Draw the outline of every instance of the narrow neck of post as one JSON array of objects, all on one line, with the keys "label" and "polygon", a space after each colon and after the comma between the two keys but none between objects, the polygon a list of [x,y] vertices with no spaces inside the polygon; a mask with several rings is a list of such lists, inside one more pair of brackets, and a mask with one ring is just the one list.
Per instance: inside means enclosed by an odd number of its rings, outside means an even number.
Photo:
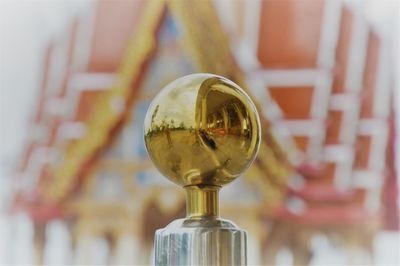
[{"label": "narrow neck of post", "polygon": [[216,186],[185,186],[186,192],[186,207],[187,217],[190,218],[219,217],[219,191],[220,187]]}]

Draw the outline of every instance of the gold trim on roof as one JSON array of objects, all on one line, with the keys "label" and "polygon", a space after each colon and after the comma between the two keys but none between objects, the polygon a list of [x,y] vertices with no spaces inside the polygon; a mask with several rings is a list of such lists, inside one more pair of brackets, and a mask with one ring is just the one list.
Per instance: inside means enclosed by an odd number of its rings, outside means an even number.
[{"label": "gold trim on roof", "polygon": [[269,177],[270,181],[266,180],[261,182],[268,182],[268,186],[285,187],[288,178],[293,170],[291,165],[287,159],[286,154],[277,142],[270,131],[270,123],[262,115],[262,108],[244,82],[244,75],[236,63],[227,39],[216,13],[212,2],[208,0],[198,1],[195,5],[192,1],[172,0],[169,3],[170,9],[175,17],[181,20],[182,24],[185,25],[185,39],[187,44],[198,63],[200,67],[201,71],[217,74],[233,80],[239,84],[253,100],[261,116],[262,131],[263,140],[261,144],[256,166],[262,169],[263,175]]},{"label": "gold trim on roof", "polygon": [[156,44],[154,32],[158,25],[164,11],[165,5],[163,1],[149,1],[144,11],[143,17],[140,21],[135,36],[131,41],[126,55],[124,56],[114,84],[110,89],[106,91],[100,100],[96,103],[96,107],[86,123],[86,135],[81,139],[74,141],[67,147],[64,155],[64,159],[61,165],[55,168],[53,172],[54,180],[50,185],[47,191],[48,198],[53,201],[58,201],[64,198],[72,188],[73,190],[74,180],[79,174],[84,162],[102,148],[109,136],[109,131],[114,127],[121,115],[113,106],[113,102],[117,99],[124,101],[128,98],[134,78],[139,76],[143,62],[150,56]]}]

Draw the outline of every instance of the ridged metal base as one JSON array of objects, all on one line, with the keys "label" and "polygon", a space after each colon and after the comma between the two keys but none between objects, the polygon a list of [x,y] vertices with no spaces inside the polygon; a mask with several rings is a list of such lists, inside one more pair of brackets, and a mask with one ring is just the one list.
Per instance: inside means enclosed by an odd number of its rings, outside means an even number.
[{"label": "ridged metal base", "polygon": [[157,230],[155,236],[155,265],[159,266],[180,265],[247,265],[246,250],[246,232],[238,227],[230,221],[216,218],[198,219],[188,219],[175,220],[163,229]]}]

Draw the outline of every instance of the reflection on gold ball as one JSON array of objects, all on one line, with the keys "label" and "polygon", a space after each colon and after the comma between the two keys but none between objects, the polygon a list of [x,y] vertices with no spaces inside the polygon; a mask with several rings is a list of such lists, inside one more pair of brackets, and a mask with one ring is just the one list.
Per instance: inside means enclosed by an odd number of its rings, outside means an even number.
[{"label": "reflection on gold ball", "polygon": [[239,86],[225,78],[210,74],[193,74],[175,80],[160,91],[151,104],[146,115],[144,129],[146,147],[152,160],[161,173],[174,182],[182,186],[197,185],[205,185],[222,186],[234,180],[248,168],[256,156],[260,142],[260,124],[258,114],[252,101]]}]

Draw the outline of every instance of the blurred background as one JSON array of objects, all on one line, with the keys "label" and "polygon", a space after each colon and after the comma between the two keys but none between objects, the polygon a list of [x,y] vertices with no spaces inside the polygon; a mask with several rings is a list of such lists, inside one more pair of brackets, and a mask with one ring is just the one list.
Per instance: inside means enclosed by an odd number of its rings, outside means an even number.
[{"label": "blurred background", "polygon": [[222,190],[221,214],[248,231],[248,265],[398,265],[400,261],[398,150],[400,111],[399,70],[399,0],[219,0],[209,1],[81,0],[2,0],[0,6],[0,264],[9,265],[149,265],[151,261],[154,231],[185,215],[184,191],[160,176],[149,160],[143,144],[143,121],[150,101],[163,86],[183,75],[199,72],[220,74],[237,82],[250,94],[257,105],[263,125],[262,151],[251,168],[244,176]]}]

